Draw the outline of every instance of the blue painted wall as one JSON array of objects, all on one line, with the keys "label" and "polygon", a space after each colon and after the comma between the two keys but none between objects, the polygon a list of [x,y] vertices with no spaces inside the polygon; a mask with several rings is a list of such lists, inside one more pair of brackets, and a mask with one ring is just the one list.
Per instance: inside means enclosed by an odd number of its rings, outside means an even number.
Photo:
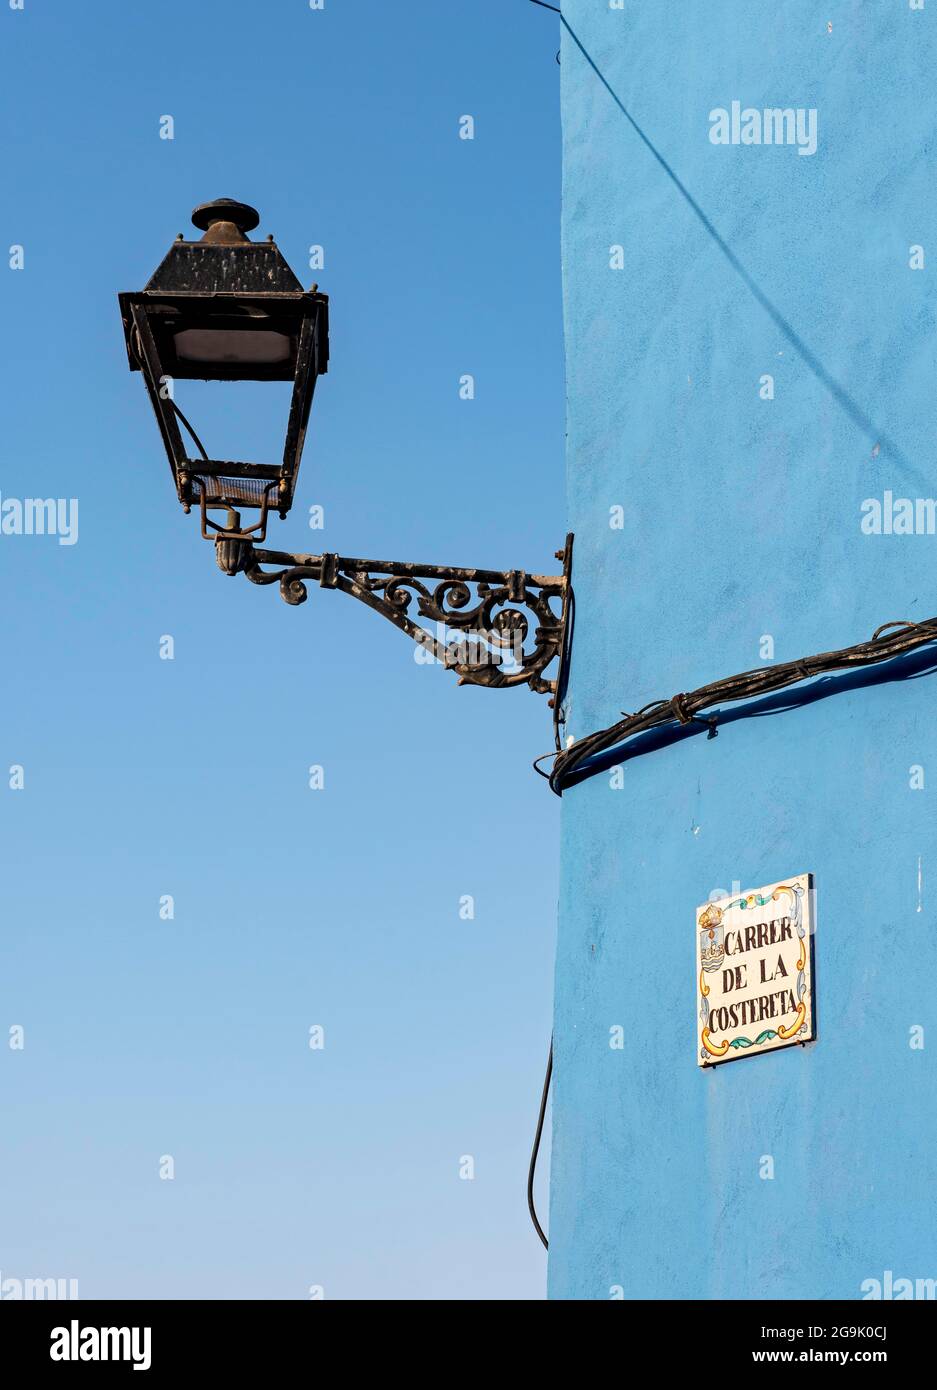
[{"label": "blue painted wall", "polygon": [[[715,0],[703,5],[565,0],[562,61],[569,494],[578,612],[570,700],[571,732],[578,737],[654,700],[763,663],[761,638],[772,637],[776,662],[857,642],[887,621],[937,614],[937,535],[863,534],[866,499],[935,497],[935,102],[935,1],[916,11],[904,0],[790,0],[782,7]],[[693,734],[626,761],[619,780],[605,768],[565,793],[555,1014],[556,1054],[549,1265],[552,1298],[861,1297],[865,1279],[937,1277],[937,822],[937,656],[865,677],[832,677],[757,711],[740,707],[713,740]],[[694,908],[718,888],[753,887],[808,870],[816,874],[818,1042],[700,1071],[694,1041]],[[818,147],[712,144],[710,111],[741,106],[817,109]],[[609,1047],[614,1026],[625,1027],[625,1050]],[[912,246],[924,246],[924,269],[911,269]],[[774,1158],[774,1179],[759,1177],[762,1156]],[[621,245],[623,269],[610,268],[610,248]],[[910,1047],[913,1027],[924,1027],[924,1049]],[[763,399],[762,377],[774,377],[774,399]]]}]

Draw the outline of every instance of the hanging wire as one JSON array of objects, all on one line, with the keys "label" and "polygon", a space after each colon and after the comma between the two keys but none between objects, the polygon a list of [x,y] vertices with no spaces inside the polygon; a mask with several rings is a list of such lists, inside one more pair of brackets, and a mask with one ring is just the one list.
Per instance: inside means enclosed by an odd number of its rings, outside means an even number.
[{"label": "hanging wire", "polygon": [[566,703],[571,653],[575,621],[575,591],[570,587],[566,599],[566,619],[559,659],[555,689],[552,700],[554,741],[557,752],[561,752],[563,747],[561,729],[565,726],[567,718]]},{"label": "hanging wire", "polygon": [[[168,395],[166,399],[178,419],[190,436],[200,453],[203,461],[210,462],[209,457],[200,439],[191,424],[176,403],[172,395]],[[146,378],[146,370],[138,333],[136,329],[130,340],[131,350],[139,368]]]},{"label": "hanging wire", "polygon": [[553,1041],[551,1036],[550,1048],[541,1099],[536,1132],[533,1144],[528,1172],[527,1193],[529,1211],[534,1226],[545,1249],[549,1249],[549,1243],[537,1215],[534,1194],[534,1181],[538,1156],[544,1125],[546,1109],[552,1074],[553,1060]]},{"label": "hanging wire", "polygon": [[194,429],[174,400],[170,396],[169,403],[177,417],[192,439],[200,453],[203,460],[209,462],[209,457],[204,447]]}]

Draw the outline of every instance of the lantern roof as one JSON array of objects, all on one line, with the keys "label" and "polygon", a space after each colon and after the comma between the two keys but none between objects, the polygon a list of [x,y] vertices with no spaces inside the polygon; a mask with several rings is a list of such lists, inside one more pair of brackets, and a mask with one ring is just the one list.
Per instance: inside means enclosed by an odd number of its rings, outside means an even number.
[{"label": "lantern roof", "polygon": [[245,234],[259,224],[259,213],[250,206],[226,197],[197,206],[192,213],[192,223],[205,234],[198,240],[177,239],[145,286],[145,291],[153,293],[238,294],[303,294],[302,286],[290,268],[272,237],[260,242],[252,242]]}]

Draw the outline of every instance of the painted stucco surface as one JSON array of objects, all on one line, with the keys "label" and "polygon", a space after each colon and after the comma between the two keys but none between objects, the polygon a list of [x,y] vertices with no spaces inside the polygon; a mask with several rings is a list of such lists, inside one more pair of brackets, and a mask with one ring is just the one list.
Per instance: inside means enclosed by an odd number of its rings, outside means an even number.
[{"label": "painted stucco surface", "polygon": [[[569,510],[576,541],[577,620],[569,706],[571,732],[578,737],[652,701],[762,664],[766,636],[778,662],[867,639],[882,622],[937,615],[937,535],[863,534],[864,500],[937,498],[937,356],[934,317],[936,3],[914,11],[905,0],[743,5],[737,0],[677,4],[565,0],[562,57],[564,148],[563,262],[567,345]],[[692,730],[626,760],[617,778],[607,764],[565,793],[556,1001],[549,1289],[556,1298],[860,1297],[866,1279],[937,1277],[937,657],[931,652],[887,669],[827,678],[750,707],[726,707],[716,739]],[[701,1071],[697,1066],[693,909],[716,889],[753,888],[807,870],[816,876],[818,926],[815,942],[818,1042]],[[740,106],[816,109],[818,147],[712,144],[710,111]]]}]

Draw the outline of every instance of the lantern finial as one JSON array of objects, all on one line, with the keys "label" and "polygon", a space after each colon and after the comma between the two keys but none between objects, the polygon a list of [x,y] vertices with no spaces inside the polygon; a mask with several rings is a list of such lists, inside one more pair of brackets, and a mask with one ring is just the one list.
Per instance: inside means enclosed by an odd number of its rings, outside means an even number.
[{"label": "lantern finial", "polygon": [[251,206],[229,198],[220,198],[195,207],[191,219],[195,226],[206,233],[203,240],[210,241],[233,240],[238,241],[247,240],[246,233],[257,227],[260,220],[259,213]]}]

